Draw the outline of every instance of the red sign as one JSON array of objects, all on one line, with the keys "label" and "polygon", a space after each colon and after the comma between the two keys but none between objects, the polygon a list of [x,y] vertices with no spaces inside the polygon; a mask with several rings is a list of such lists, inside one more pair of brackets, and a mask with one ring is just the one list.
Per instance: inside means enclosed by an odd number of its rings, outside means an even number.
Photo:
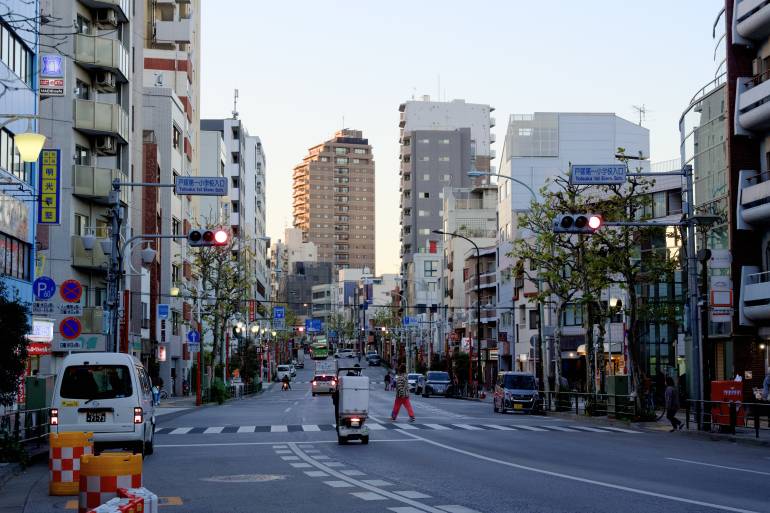
[{"label": "red sign", "polygon": [[51,355],[51,342],[32,342],[27,344],[27,348],[28,356],[36,356]]},{"label": "red sign", "polygon": [[83,289],[79,281],[71,279],[63,281],[59,288],[60,295],[63,300],[70,303],[79,303],[82,296]]},{"label": "red sign", "polygon": [[744,409],[739,405],[743,400],[743,393],[742,382],[730,381],[711,381],[711,400],[720,402],[712,406],[712,422],[716,424],[725,425],[730,425],[729,403],[734,402],[737,408],[736,425],[741,426],[745,426],[745,414]]},{"label": "red sign", "polygon": [[251,322],[255,321],[256,317],[256,301],[254,300],[249,300],[249,322]]},{"label": "red sign", "polygon": [[82,326],[80,320],[76,317],[67,317],[61,321],[59,328],[60,333],[64,339],[68,340],[72,340],[78,338],[82,331]]}]

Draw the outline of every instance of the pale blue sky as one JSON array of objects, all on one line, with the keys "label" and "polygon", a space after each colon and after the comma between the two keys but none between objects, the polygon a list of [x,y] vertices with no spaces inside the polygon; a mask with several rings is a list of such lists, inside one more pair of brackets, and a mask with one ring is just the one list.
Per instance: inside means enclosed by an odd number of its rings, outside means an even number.
[{"label": "pale blue sky", "polygon": [[308,148],[328,138],[345,123],[345,127],[361,129],[373,146],[377,177],[377,273],[398,272],[398,105],[415,94],[437,96],[439,74],[442,96],[495,106],[497,149],[499,155],[509,114],[539,111],[573,111],[612,112],[635,121],[634,105],[645,104],[650,111],[644,124],[651,132],[651,160],[667,160],[679,156],[678,118],[694,93],[715,76],[712,24],[725,0],[586,0],[488,1],[424,0],[304,1],[202,0],[202,117],[228,117],[232,110],[232,89],[240,89],[239,112],[251,134],[260,135],[267,155],[268,235],[283,239],[283,227],[292,225],[291,172]]}]

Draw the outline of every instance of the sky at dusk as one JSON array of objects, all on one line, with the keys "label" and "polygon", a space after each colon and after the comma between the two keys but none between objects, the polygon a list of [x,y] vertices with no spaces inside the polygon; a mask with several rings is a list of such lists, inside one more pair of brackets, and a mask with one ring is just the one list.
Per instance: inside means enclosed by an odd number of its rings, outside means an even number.
[{"label": "sky at dusk", "polygon": [[652,162],[679,158],[678,119],[696,91],[715,77],[713,25],[724,0],[647,0],[635,2],[613,0],[465,1],[444,0],[404,1],[398,0],[353,2],[315,1],[256,2],[252,0],[202,0],[202,118],[231,117],[233,88],[240,91],[238,110],[250,134],[260,136],[267,156],[267,234],[277,240],[292,222],[291,176],[293,167],[302,160],[308,148],[331,137],[341,127],[360,129],[372,144],[376,166],[376,273],[399,272],[398,157],[398,104],[426,93],[434,99],[460,99],[495,106],[497,144],[493,145],[499,157],[509,115],[539,111],[608,112],[639,122],[633,106],[644,104],[649,111],[643,124],[650,129]]}]

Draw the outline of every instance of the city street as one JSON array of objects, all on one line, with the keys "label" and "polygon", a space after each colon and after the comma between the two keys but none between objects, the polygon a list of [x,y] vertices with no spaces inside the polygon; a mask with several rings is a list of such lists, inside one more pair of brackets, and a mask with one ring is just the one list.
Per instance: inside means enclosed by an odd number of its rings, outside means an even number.
[{"label": "city street", "polygon": [[[214,512],[290,511],[297,512],[339,511],[344,512],[540,512],[619,511],[770,511],[770,455],[766,448],[707,441],[678,434],[650,432],[621,425],[584,424],[550,417],[494,414],[489,403],[412,396],[417,422],[410,424],[404,410],[394,424],[388,418],[394,395],[382,386],[383,368],[366,370],[371,379],[371,444],[338,446],[333,428],[333,406],[329,396],[310,396],[311,362],[308,358],[306,368],[299,370],[291,391],[283,392],[276,385],[256,397],[217,406],[179,411],[159,417],[155,454],[145,459],[144,484],[163,498],[165,511]],[[44,477],[32,490],[23,509],[0,498],[0,511],[55,512],[75,506],[73,499],[46,495],[47,468],[40,463],[7,484],[5,490],[26,491],[33,480]]]}]

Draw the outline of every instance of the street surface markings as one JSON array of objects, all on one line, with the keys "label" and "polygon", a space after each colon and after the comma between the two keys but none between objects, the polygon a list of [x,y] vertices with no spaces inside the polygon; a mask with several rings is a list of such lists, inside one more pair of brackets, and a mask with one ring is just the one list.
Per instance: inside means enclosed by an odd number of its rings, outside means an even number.
[{"label": "street surface markings", "polygon": [[320,431],[320,428],[316,425],[302,425],[302,427],[303,431],[310,432]]},{"label": "street surface markings", "polygon": [[256,430],[256,426],[240,426],[237,431],[237,433],[252,433]]},{"label": "street surface markings", "polygon": [[170,432],[169,434],[185,434],[192,430],[194,428],[185,427],[181,427],[183,428],[177,428]]},{"label": "street surface markings", "polygon": [[318,460],[328,460],[331,458],[328,456],[319,454],[317,455],[313,455],[314,458]]},{"label": "street surface markings", "polygon": [[501,425],[491,424],[485,424],[483,425],[492,429],[499,430],[511,431],[515,431],[515,429],[511,427]]},{"label": "street surface markings", "polygon": [[270,430],[272,432],[288,432],[288,426],[284,425],[272,425]]},{"label": "street surface markings", "polygon": [[[348,476],[362,476],[367,475],[363,472],[358,470],[341,470],[340,472]],[[315,457],[315,459],[320,459],[317,457]]]},{"label": "street surface markings", "polygon": [[440,509],[449,513],[480,513],[479,511],[468,508],[458,505],[446,505],[442,506],[436,506]]},{"label": "street surface markings", "polygon": [[372,486],[378,487],[393,486],[393,483],[378,479],[373,479],[375,480],[363,480],[362,482]]},{"label": "street surface markings", "polygon": [[281,459],[285,461],[295,461],[299,459],[297,456],[281,456]]},{"label": "street surface markings", "polygon": [[[518,429],[522,429],[530,431],[543,432],[548,430],[546,429],[545,429],[537,427],[525,425],[514,425],[516,426],[511,426]],[[557,426],[549,426],[549,429],[556,429],[559,427]]]},{"label": "street surface markings", "polygon": [[281,455],[279,454],[285,455],[289,455],[293,454],[292,451],[291,451],[287,449],[279,449],[274,451],[276,452],[274,453]]},{"label": "street surface markings", "polygon": [[[182,506],[183,502],[182,498],[178,496],[170,496],[166,497],[158,497],[158,506]],[[79,506],[77,498],[73,500],[69,500],[64,504],[64,509],[69,510],[78,510]]]},{"label": "street surface markings", "polygon": [[394,424],[395,427],[399,429],[406,430],[418,430],[421,429],[414,425],[408,424]]},{"label": "street surface markings", "polygon": [[320,450],[314,449],[308,449],[304,451],[308,454],[320,454]]},{"label": "street surface markings", "polygon": [[[686,504],[701,506],[708,508],[739,513],[760,513],[756,511],[739,508],[666,494],[600,481],[543,469],[490,457],[455,447],[409,433],[404,433],[408,436],[428,444],[484,461],[535,473],[568,480],[626,492],[639,495],[658,498]],[[445,509],[442,511],[454,511]]]},{"label": "street surface markings", "polygon": [[443,425],[437,424],[423,424],[426,426],[430,427],[431,429],[438,430],[451,430],[451,428]]},{"label": "street surface markings", "polygon": [[368,501],[383,500],[387,500],[387,498],[383,496],[373,492],[351,492],[351,495],[355,496],[361,499]]},{"label": "street surface markings", "polygon": [[605,429],[600,429],[592,427],[586,426],[578,426],[573,425],[568,427],[575,429],[592,432],[606,433]]},{"label": "street surface markings", "polygon": [[334,480],[330,481],[324,481],[324,485],[325,484],[334,488],[346,488],[353,487],[354,485],[346,481]]},{"label": "street surface markings", "polygon": [[667,460],[675,461],[697,465],[724,469],[761,475],[770,476],[770,472],[766,472],[736,467],[726,466],[715,464],[690,460],[668,457]]},{"label": "street surface markings", "polygon": [[423,499],[430,498],[431,496],[415,491],[396,491],[392,492],[407,498],[414,499]]},{"label": "street surface markings", "polygon": [[389,511],[392,511],[398,513],[422,513],[422,510],[416,508],[410,507],[394,507],[392,508],[388,508]]},{"label": "street surface markings", "polygon": [[551,429],[563,432],[570,432],[572,433],[579,432],[575,429],[573,429],[561,426],[550,426],[550,430]]},{"label": "street surface markings", "polygon": [[636,434],[640,434],[643,432],[639,431],[630,429],[614,427],[615,426],[602,426],[602,430],[603,429],[624,433]]},{"label": "street surface markings", "polygon": [[[254,446],[271,445],[273,442],[224,442],[222,443],[204,443],[182,444],[161,444],[154,446],[158,448],[186,448],[209,447],[225,447],[248,446]],[[411,443],[420,442],[420,440],[402,438],[400,439],[370,440],[370,443]],[[338,444],[338,440],[334,439],[335,440],[317,440],[312,443],[318,444]],[[304,444],[309,442],[297,441],[294,444]]]},{"label": "street surface markings", "polygon": [[478,427],[466,424],[454,424],[452,425],[462,429],[469,430],[483,430],[483,428]]},{"label": "street surface markings", "polygon": [[291,466],[295,468],[310,468],[312,467],[310,464],[302,462],[298,462],[300,463],[290,463]]},{"label": "street surface markings", "polygon": [[370,430],[385,430],[388,429],[384,426],[380,424],[374,423],[367,423],[367,427],[368,426]]},{"label": "street surface markings", "polygon": [[321,471],[305,471],[304,473],[310,477],[328,477],[329,475],[328,473]]},{"label": "street surface markings", "polygon": [[283,480],[287,477],[286,475],[264,474],[243,474],[239,475],[230,475],[214,476],[207,478],[202,478],[201,481],[232,483],[242,483],[265,482],[279,480]]},{"label": "street surface markings", "polygon": [[203,434],[217,434],[221,433],[224,429],[224,425],[220,427],[210,427],[203,431]]},{"label": "street surface markings", "polygon": [[272,448],[275,449],[286,449],[289,447],[286,445],[273,445]]},{"label": "street surface markings", "polygon": [[332,467],[336,468],[344,466],[344,464],[339,462],[330,461],[326,461],[322,463],[328,467]]}]

